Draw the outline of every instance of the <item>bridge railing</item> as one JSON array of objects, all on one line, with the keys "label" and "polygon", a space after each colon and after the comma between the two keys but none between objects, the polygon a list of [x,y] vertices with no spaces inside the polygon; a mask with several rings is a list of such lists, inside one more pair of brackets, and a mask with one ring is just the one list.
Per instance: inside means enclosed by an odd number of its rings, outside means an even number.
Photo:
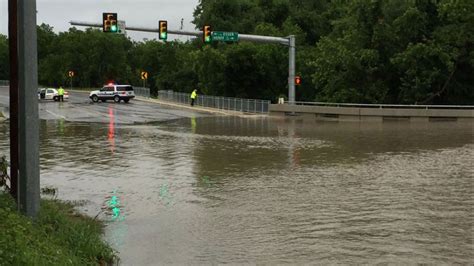
[{"label": "bridge railing", "polygon": [[[235,111],[249,113],[268,113],[269,109],[270,101],[266,100],[250,99],[237,98],[229,97],[211,96],[205,95],[198,95],[194,105],[205,107],[218,109],[225,110]],[[190,105],[191,101],[189,93],[182,93],[171,91],[160,90],[158,93],[158,98],[161,100],[174,102],[183,104]]]},{"label": "bridge railing", "polygon": [[139,96],[143,97],[150,98],[150,88],[140,87],[133,86],[134,92],[136,96]]},{"label": "bridge railing", "polygon": [[371,108],[388,109],[386,108],[395,109],[474,109],[474,106],[470,105],[413,105],[391,104],[367,104],[345,103],[339,103],[317,102],[305,102],[299,101],[301,102],[295,102],[296,105],[316,106],[339,107],[344,107],[367,108]]}]

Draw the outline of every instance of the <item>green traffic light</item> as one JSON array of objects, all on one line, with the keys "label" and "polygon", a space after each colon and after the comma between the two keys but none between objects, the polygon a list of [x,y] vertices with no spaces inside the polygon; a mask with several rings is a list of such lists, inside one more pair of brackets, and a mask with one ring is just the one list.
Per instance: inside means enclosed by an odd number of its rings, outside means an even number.
[{"label": "green traffic light", "polygon": [[111,28],[111,32],[117,32],[118,28],[117,25],[112,25]]},{"label": "green traffic light", "polygon": [[167,33],[166,32],[162,32],[161,34],[161,38],[160,39],[166,40],[167,38]]}]

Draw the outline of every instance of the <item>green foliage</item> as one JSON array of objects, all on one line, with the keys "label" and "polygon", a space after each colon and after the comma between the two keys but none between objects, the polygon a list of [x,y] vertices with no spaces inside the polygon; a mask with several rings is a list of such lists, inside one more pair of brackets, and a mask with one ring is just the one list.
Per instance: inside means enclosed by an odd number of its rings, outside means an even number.
[{"label": "green foliage", "polygon": [[0,265],[92,265],[112,263],[117,257],[113,250],[101,239],[102,227],[98,222],[90,218],[79,215],[75,212],[72,205],[54,200],[42,200],[40,214],[35,222],[26,217],[17,213],[14,201],[8,194],[0,193]]},{"label": "green foliage", "polygon": [[[75,84],[82,87],[99,87],[111,79],[124,83],[128,83],[131,76],[131,69],[128,65],[127,61],[128,51],[132,46],[132,42],[121,35],[117,34],[104,34],[97,30],[93,30],[89,29],[84,32],[73,28],[66,32],[51,36],[51,27],[43,25],[38,27],[38,43],[45,45],[39,47],[39,83],[46,85],[57,86],[67,84],[69,79],[67,73],[70,69],[77,73],[75,80]],[[42,57],[43,53],[47,55]]]},{"label": "green foliage", "polygon": [[317,99],[331,101],[373,103],[474,104],[473,76],[468,74],[473,70],[472,58],[474,1],[431,1],[427,0],[409,1],[397,1],[396,5],[391,1],[373,1],[351,1],[350,5],[340,6],[341,16],[333,21],[334,28],[332,32],[317,43],[316,58],[310,63],[314,68],[313,81],[318,89]]},{"label": "green foliage", "polygon": [[0,80],[8,80],[9,78],[9,54],[8,41],[7,36],[0,34]]},{"label": "green foliage", "polygon": [[[297,43],[296,71],[302,78],[302,85],[296,88],[296,99],[300,101],[322,101],[376,103],[474,104],[474,0],[401,0],[397,1],[371,0],[201,0],[194,11],[194,21],[197,30],[206,25],[211,25],[214,31],[236,31],[242,34],[253,34],[279,36],[295,35]],[[68,32],[56,34],[50,26],[44,24],[38,27],[39,63],[39,80],[41,85],[54,86],[69,82],[66,71],[75,70],[74,85],[82,87],[98,87],[110,80],[141,86],[140,71],[149,72],[148,84],[155,95],[158,90],[170,90],[190,92],[197,87],[202,93],[211,95],[249,97],[275,100],[280,94],[287,94],[288,54],[286,47],[243,42],[237,43],[215,43],[204,46],[199,38],[186,42],[163,42],[153,41],[135,42],[119,34],[104,34],[98,30],[80,31],[72,27]],[[0,35],[0,77],[8,77],[7,60],[7,38]]]}]

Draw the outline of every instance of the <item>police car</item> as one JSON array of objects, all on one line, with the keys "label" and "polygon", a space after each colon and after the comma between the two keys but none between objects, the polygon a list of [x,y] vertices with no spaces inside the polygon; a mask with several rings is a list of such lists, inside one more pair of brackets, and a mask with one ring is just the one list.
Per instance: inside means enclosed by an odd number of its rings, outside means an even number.
[{"label": "police car", "polygon": [[[59,101],[59,95],[57,90],[53,88],[40,88],[42,89],[38,89],[38,99],[43,100],[50,100]],[[69,93],[65,91],[63,97],[64,101],[65,100],[69,99]]]},{"label": "police car", "polygon": [[135,96],[134,91],[132,86],[128,85],[123,85],[107,84],[102,89],[90,92],[89,98],[94,102],[100,101],[105,102],[108,100],[112,100],[117,103],[121,101],[128,103],[131,98],[132,100]]}]

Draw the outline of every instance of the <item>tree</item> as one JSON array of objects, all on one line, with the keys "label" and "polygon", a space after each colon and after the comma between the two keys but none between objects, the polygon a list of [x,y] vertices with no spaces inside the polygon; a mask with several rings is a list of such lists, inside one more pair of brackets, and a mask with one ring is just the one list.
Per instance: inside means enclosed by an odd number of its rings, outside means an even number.
[{"label": "tree", "polygon": [[[405,0],[395,1],[373,0],[201,0],[194,11],[194,20],[197,29],[201,29],[203,25],[211,25],[215,31],[234,31],[261,35],[280,36],[297,35],[296,73],[302,76],[303,84],[296,89],[296,99],[307,101],[328,101],[366,103],[474,104],[474,48],[474,0]],[[286,48],[278,45],[249,43],[244,41],[236,43],[214,43],[204,46],[199,38],[183,43],[178,41],[164,43],[152,40],[140,42],[134,42],[119,34],[105,34],[97,30],[82,31],[72,28],[67,32],[56,34],[50,26],[43,24],[38,27],[39,63],[39,80],[42,85],[56,85],[67,81],[66,71],[73,70],[78,74],[75,79],[78,86],[96,87],[111,79],[121,83],[141,85],[140,72],[146,70],[149,74],[148,84],[154,94],[158,89],[188,92],[197,87],[203,93],[212,95],[273,99],[288,91],[288,53]],[[6,37],[0,36],[0,62],[7,62]],[[7,76],[6,64],[0,64],[0,75]]]},{"label": "tree", "polygon": [[0,34],[0,80],[9,80],[9,47],[8,40],[7,36]]}]

